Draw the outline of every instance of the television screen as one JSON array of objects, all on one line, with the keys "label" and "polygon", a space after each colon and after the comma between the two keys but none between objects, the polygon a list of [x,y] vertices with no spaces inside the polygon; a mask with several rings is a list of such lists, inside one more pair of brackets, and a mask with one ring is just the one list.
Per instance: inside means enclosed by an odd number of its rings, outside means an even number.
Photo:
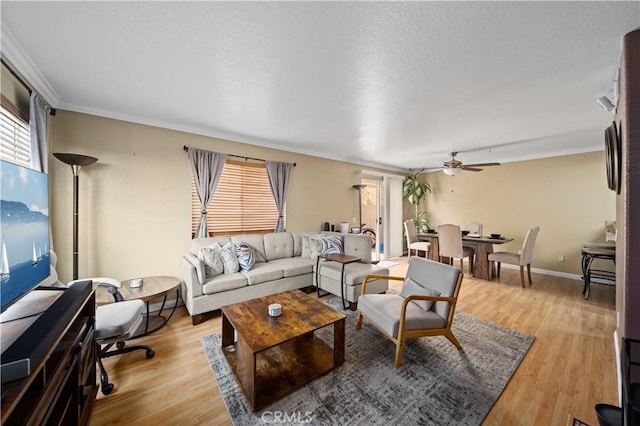
[{"label": "television screen", "polygon": [[0,287],[1,311],[6,309],[50,275],[48,191],[48,175],[43,173],[5,161],[0,161],[0,232],[1,236],[0,259],[1,282]]}]

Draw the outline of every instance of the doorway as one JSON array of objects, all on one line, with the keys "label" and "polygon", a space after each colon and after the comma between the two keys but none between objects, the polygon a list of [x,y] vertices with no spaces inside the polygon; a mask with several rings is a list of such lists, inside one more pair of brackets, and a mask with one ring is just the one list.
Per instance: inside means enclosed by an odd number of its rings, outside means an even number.
[{"label": "doorway", "polygon": [[372,260],[377,261],[384,260],[385,256],[384,241],[384,219],[383,215],[384,209],[384,188],[382,180],[368,179],[362,179],[361,183],[363,186],[360,199],[362,215],[361,219],[361,232],[371,238],[372,242]]}]

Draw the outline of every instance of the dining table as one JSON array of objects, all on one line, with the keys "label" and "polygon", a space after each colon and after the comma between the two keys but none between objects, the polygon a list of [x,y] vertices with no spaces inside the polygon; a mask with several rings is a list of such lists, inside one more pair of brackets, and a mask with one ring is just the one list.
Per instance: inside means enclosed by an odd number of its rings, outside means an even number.
[{"label": "dining table", "polygon": [[[493,246],[507,243],[513,241],[513,238],[502,236],[495,238],[488,235],[475,236],[465,235],[461,235],[462,241],[475,248],[475,259],[473,273],[473,277],[488,280],[490,279],[488,254],[493,253]],[[427,241],[431,243],[429,254],[430,259],[436,261],[440,261],[438,238],[437,232],[427,232],[423,233],[418,233],[418,239],[422,241]]]}]

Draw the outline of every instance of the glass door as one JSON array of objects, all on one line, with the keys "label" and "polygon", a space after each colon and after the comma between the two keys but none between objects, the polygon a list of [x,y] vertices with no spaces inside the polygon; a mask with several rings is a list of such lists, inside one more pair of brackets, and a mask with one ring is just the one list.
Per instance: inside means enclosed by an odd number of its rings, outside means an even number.
[{"label": "glass door", "polygon": [[379,180],[362,179],[361,183],[364,187],[361,192],[361,200],[362,216],[361,221],[362,225],[362,233],[368,236],[372,241],[372,260],[377,261],[384,259],[383,216],[384,209],[383,182]]}]

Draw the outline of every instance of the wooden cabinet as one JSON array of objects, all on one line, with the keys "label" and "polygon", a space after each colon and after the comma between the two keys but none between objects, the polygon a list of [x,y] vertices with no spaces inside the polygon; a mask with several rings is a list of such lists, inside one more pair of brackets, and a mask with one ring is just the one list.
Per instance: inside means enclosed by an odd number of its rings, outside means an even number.
[{"label": "wooden cabinet", "polygon": [[[28,377],[2,385],[2,425],[83,425],[88,424],[98,389],[96,375],[95,310],[95,294],[90,281],[84,289],[73,289],[77,284],[68,289],[48,308],[41,315],[45,320],[45,327],[50,326],[48,330],[36,330],[37,321],[25,329],[21,336],[26,341],[35,341],[43,333],[49,333],[44,340],[49,342],[45,348],[41,360],[32,361],[34,367]],[[31,352],[38,353],[38,347]]]}]

